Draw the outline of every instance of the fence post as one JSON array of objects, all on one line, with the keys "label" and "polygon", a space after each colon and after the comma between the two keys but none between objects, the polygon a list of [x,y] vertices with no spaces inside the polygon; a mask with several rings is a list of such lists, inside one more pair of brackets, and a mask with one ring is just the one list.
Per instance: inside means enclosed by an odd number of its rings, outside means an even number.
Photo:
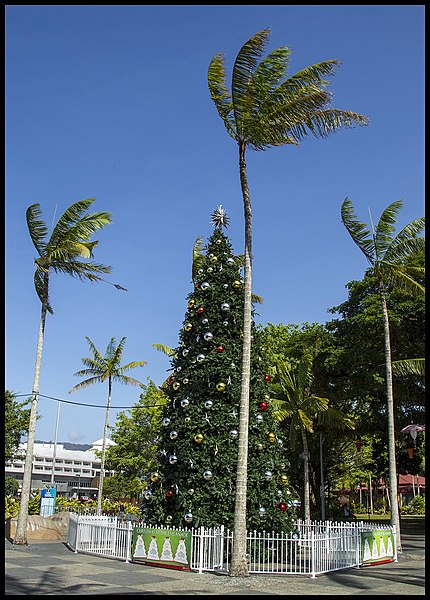
[{"label": "fence post", "polygon": [[393,561],[396,562],[398,561],[397,542],[397,535],[396,526],[395,523],[392,527],[393,537],[393,542],[394,546]]},{"label": "fence post", "polygon": [[356,568],[359,569],[361,564],[361,535],[362,527],[359,527],[357,523],[357,525],[355,528],[356,551]]},{"label": "fence post", "polygon": [[127,521],[127,532],[126,553],[126,558],[125,562],[128,563],[132,560],[132,536],[133,528],[132,523],[131,521]]},{"label": "fence post", "polygon": [[77,515],[76,526],[76,533],[75,548],[74,552],[77,553],[78,553],[78,546],[80,535],[80,522],[79,524],[80,519],[79,515]]},{"label": "fence post", "polygon": [[316,577],[315,554],[316,556],[315,549],[315,533],[313,529],[312,529],[310,533],[311,545],[311,577],[314,578]]},{"label": "fence post", "polygon": [[199,567],[198,572],[199,574],[203,574],[203,570],[204,552],[204,528],[202,525],[200,528],[199,540],[200,544],[199,549]]}]

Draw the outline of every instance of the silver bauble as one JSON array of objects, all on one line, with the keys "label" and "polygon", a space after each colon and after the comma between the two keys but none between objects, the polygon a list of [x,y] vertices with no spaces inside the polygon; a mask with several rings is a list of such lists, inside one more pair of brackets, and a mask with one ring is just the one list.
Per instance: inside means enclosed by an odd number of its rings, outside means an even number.
[{"label": "silver bauble", "polygon": [[230,309],[230,305],[226,302],[225,302],[221,304],[221,310],[226,311],[228,311]]},{"label": "silver bauble", "polygon": [[203,282],[200,287],[204,291],[208,289],[209,289],[210,285],[208,282]]},{"label": "silver bauble", "polygon": [[170,439],[175,440],[178,436],[178,435],[177,431],[173,430],[172,430],[169,435]]},{"label": "silver bauble", "polygon": [[258,510],[259,514],[261,517],[265,516],[266,512],[266,509],[264,507],[260,507]]},{"label": "silver bauble", "polygon": [[203,474],[204,479],[208,480],[212,479],[212,472],[209,470],[205,470]]},{"label": "silver bauble", "polygon": [[265,472],[265,477],[267,481],[271,481],[272,477],[273,479],[273,473],[269,470]]},{"label": "silver bauble", "polygon": [[183,408],[187,407],[189,405],[189,401],[186,397],[185,399],[182,399],[180,403]]},{"label": "silver bauble", "polygon": [[203,354],[198,354],[196,358],[196,360],[198,363],[202,363],[204,361],[205,357],[205,355]]},{"label": "silver bauble", "polygon": [[211,400],[207,400],[204,402],[204,406],[207,408],[211,408],[213,406],[213,402]]},{"label": "silver bauble", "polygon": [[229,434],[232,439],[236,439],[238,436],[238,431],[234,429],[230,430]]},{"label": "silver bauble", "polygon": [[263,421],[264,420],[263,415],[259,414],[256,416],[256,420],[258,424],[261,424]]},{"label": "silver bauble", "polygon": [[209,321],[207,320],[209,319],[205,318],[203,319],[202,320],[202,324],[207,325]]},{"label": "silver bauble", "polygon": [[205,341],[211,341],[213,338],[213,334],[210,332],[206,332],[203,337],[204,337]]},{"label": "silver bauble", "polygon": [[189,351],[187,348],[185,348],[182,350],[182,354],[185,358],[188,355]]},{"label": "silver bauble", "polygon": [[226,262],[229,266],[233,266],[235,263],[234,259],[230,257],[226,260]]},{"label": "silver bauble", "polygon": [[169,458],[169,463],[172,464],[176,464],[178,459],[176,455],[170,455]]},{"label": "silver bauble", "polygon": [[145,493],[145,499],[149,500],[151,498],[152,494],[153,493],[149,490],[148,489]]},{"label": "silver bauble", "polygon": [[170,418],[168,417],[164,417],[166,418],[163,418],[162,422],[163,426],[168,426],[170,423]]},{"label": "silver bauble", "polygon": [[184,519],[187,523],[191,523],[193,519],[193,517],[192,513],[188,512],[189,513],[185,513],[184,518]]}]

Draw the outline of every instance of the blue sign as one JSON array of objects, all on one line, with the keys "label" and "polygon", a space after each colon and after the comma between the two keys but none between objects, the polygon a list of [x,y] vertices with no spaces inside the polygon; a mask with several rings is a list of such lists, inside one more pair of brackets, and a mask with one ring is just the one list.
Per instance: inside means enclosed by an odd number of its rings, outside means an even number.
[{"label": "blue sign", "polygon": [[43,516],[50,516],[55,513],[56,495],[56,487],[46,488],[41,490],[40,515]]}]

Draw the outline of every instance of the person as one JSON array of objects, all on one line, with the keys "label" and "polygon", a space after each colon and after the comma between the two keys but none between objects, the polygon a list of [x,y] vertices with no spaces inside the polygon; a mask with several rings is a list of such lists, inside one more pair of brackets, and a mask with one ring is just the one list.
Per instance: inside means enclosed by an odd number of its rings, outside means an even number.
[{"label": "person", "polygon": [[344,505],[343,509],[345,518],[348,518],[350,515],[350,509],[348,504],[344,504]]},{"label": "person", "polygon": [[124,516],[125,512],[125,508],[124,504],[121,503],[119,507],[119,517],[121,520]]}]

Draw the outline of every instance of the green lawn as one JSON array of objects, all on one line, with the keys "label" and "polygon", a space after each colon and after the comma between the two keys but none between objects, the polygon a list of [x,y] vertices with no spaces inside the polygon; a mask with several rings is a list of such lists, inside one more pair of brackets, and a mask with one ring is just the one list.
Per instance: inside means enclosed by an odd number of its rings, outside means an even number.
[{"label": "green lawn", "polygon": [[[385,514],[372,514],[364,513],[362,514],[356,514],[357,521],[368,521],[384,523],[390,523],[390,515]],[[425,515],[401,515],[401,521],[407,521],[413,523],[423,523],[425,519]]]}]

